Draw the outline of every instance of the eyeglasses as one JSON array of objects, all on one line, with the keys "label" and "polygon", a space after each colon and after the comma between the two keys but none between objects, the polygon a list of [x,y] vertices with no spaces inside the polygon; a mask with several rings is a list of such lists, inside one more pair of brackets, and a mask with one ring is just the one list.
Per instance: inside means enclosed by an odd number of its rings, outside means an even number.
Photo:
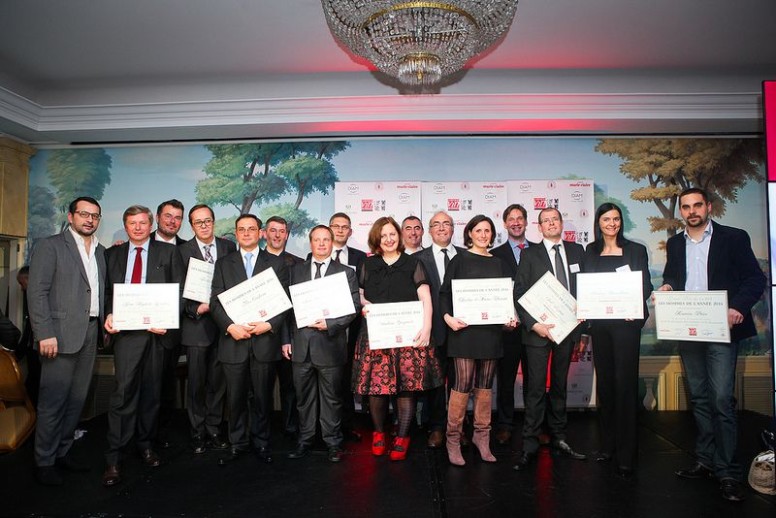
[{"label": "eyeglasses", "polygon": [[91,213],[87,211],[75,211],[74,214],[78,214],[81,218],[86,219],[91,219],[95,221],[99,221],[101,218],[101,214],[97,213]]},{"label": "eyeglasses", "polygon": [[203,227],[211,226],[213,224],[213,220],[210,218],[200,220],[196,220],[192,222],[192,226]]},{"label": "eyeglasses", "polygon": [[553,223],[557,223],[561,221],[559,217],[555,216],[556,217],[550,217],[541,219],[540,222],[542,224]]},{"label": "eyeglasses", "polygon": [[350,229],[351,228],[350,225],[341,225],[331,224],[333,225],[329,225],[332,230],[342,230],[346,231]]},{"label": "eyeglasses", "polygon": [[453,227],[453,223],[451,222],[446,221],[442,222],[435,222],[431,223],[429,227],[433,229],[440,228],[449,228]]},{"label": "eyeglasses", "polygon": [[259,231],[259,227],[238,227],[236,230],[237,233],[255,233]]}]

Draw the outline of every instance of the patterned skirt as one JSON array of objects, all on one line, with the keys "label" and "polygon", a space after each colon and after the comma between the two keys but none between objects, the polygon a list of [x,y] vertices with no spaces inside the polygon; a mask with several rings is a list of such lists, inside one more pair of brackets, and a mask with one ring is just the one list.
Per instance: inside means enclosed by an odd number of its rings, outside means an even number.
[{"label": "patterned skirt", "polygon": [[444,377],[436,356],[436,349],[433,344],[427,347],[405,347],[401,348],[370,350],[366,321],[364,321],[356,344],[352,375],[353,392],[362,395],[393,395],[405,391],[423,391],[441,386],[444,382]]}]

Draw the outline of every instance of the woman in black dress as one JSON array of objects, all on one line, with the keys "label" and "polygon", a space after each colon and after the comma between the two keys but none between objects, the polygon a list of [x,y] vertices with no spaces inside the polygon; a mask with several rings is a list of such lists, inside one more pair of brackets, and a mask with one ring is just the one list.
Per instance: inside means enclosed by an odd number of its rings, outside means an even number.
[{"label": "woman in black dress", "polygon": [[631,478],[636,459],[637,445],[638,378],[641,330],[648,315],[646,300],[653,290],[649,268],[647,250],[643,245],[627,240],[624,236],[622,211],[615,203],[603,203],[596,211],[594,226],[595,241],[587,246],[583,271],[589,272],[641,271],[643,281],[644,319],[634,320],[589,320],[592,339],[593,355],[597,381],[597,398],[603,444],[596,461],[606,462],[616,458],[616,473],[624,478]]},{"label": "woman in black dress", "polygon": [[[493,244],[496,232],[493,222],[488,216],[477,215],[464,228],[464,244],[469,250],[458,254],[451,260],[446,272],[444,282],[440,289],[440,306],[445,322],[452,331],[447,338],[447,355],[452,358],[455,371],[455,382],[450,394],[448,409],[447,438],[447,450],[451,464],[462,467],[465,463],[460,450],[460,438],[470,392],[474,391],[474,433],[472,442],[476,445],[484,462],[496,462],[490,450],[491,411],[492,387],[498,360],[503,356],[502,333],[502,324],[469,326],[466,322],[453,316],[452,279],[511,278],[509,266],[499,258],[490,254],[488,250]],[[514,328],[517,322],[513,319],[505,326]]]},{"label": "woman in black dress", "polygon": [[[429,344],[431,331],[432,303],[426,272],[422,263],[412,256],[403,253],[400,227],[392,217],[381,217],[373,224],[368,240],[371,251],[375,254],[364,261],[358,274],[363,308],[365,317],[356,346],[353,371],[354,392],[369,396],[369,405],[374,427],[372,449],[373,455],[380,456],[386,453],[384,425],[390,396],[397,396],[398,418],[398,430],[390,454],[391,460],[404,460],[410,442],[409,431],[416,407],[416,393],[440,386],[444,381],[435,353],[435,348]],[[422,301],[424,316],[423,327],[414,338],[414,343],[407,347],[371,350],[369,346],[368,323],[369,304],[417,301]]]}]

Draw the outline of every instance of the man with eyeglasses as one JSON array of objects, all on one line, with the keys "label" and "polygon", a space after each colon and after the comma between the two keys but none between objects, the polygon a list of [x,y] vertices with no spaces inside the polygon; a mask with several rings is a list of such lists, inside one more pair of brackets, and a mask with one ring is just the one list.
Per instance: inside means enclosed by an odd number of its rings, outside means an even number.
[{"label": "man with eyeglasses", "polygon": [[[538,217],[539,229],[543,238],[541,243],[523,250],[515,278],[514,301],[522,326],[522,341],[524,345],[524,356],[523,360],[525,409],[523,431],[523,450],[514,469],[519,471],[527,469],[536,459],[540,443],[539,438],[546,413],[547,423],[552,440],[551,446],[554,453],[578,460],[584,460],[587,456],[573,450],[566,440],[567,416],[566,408],[567,378],[573,347],[579,340],[581,334],[580,325],[563,340],[558,341],[553,337],[552,324],[544,324],[533,317],[517,302],[545,273],[551,272],[572,295],[576,297],[576,275],[582,271],[584,248],[579,244],[562,240],[563,222],[561,212],[554,207],[541,210]],[[546,392],[548,365],[550,372],[550,390]]]},{"label": "man with eyeglasses", "polygon": [[68,455],[90,385],[100,331],[105,295],[105,249],[94,235],[100,223],[101,211],[99,203],[91,197],[80,197],[70,203],[67,216],[69,228],[59,234],[37,241],[32,253],[27,295],[30,320],[41,363],[41,371],[35,444],[36,477],[39,483],[52,486],[63,485],[63,479],[57,468],[66,471],[88,471],[88,467],[81,464]]},{"label": "man with eyeglasses", "polygon": [[[170,330],[168,337],[169,348],[165,349],[164,357],[162,389],[159,428],[156,439],[157,447],[166,448],[170,447],[169,436],[169,430],[176,407],[177,382],[176,369],[182,350],[179,330]],[[151,234],[150,239],[157,242],[169,244],[175,246],[187,242],[178,236],[182,223],[184,208],[183,204],[177,199],[170,199],[158,205],[156,213],[156,231]]]},{"label": "man with eyeglasses", "polygon": [[[452,386],[451,376],[454,376],[454,369],[448,369],[448,363],[446,343],[448,327],[439,308],[439,293],[444,277],[447,265],[452,258],[465,249],[451,245],[454,229],[454,222],[451,216],[445,212],[441,211],[434,214],[429,221],[429,231],[432,241],[431,247],[422,250],[415,255],[423,264],[428,274],[429,278],[433,312],[432,319],[432,334],[436,355],[443,373],[448,374],[448,385]],[[445,430],[447,423],[446,398],[447,394],[445,384],[424,393],[425,401],[429,407],[428,416],[430,433],[427,442],[427,446],[434,449],[442,447],[445,443]],[[464,439],[465,444],[469,442]]]},{"label": "man with eyeglasses", "polygon": [[[354,400],[351,388],[351,380],[352,368],[355,346],[362,320],[362,316],[358,315],[348,328],[348,348],[347,363],[344,370],[342,390],[343,394],[342,429],[345,440],[356,442],[360,441],[361,435],[354,430],[353,421],[355,414]],[[341,211],[330,216],[329,225],[334,235],[332,251],[332,260],[351,267],[356,271],[357,277],[360,266],[366,258],[366,253],[353,247],[349,247],[347,243],[353,232],[351,220],[349,216]]]},{"label": "man with eyeglasses", "polygon": [[[181,342],[186,353],[188,372],[188,390],[186,396],[191,438],[190,447],[195,454],[202,454],[208,449],[222,450],[228,448],[228,442],[223,438],[221,430],[224,410],[226,387],[222,366],[217,357],[219,330],[211,315],[209,302],[183,299],[183,315],[181,319]],[[195,237],[177,247],[186,273],[192,258],[211,264],[235,251],[235,245],[230,241],[215,236],[214,231],[215,218],[212,209],[208,205],[200,204],[192,207],[188,214],[188,219]]]},{"label": "man with eyeglasses", "polygon": [[417,216],[411,215],[403,219],[401,226],[402,229],[401,236],[405,249],[405,253],[409,255],[416,253],[423,249],[422,244],[422,240],[424,231],[422,222]]},{"label": "man with eyeglasses", "polygon": [[[272,396],[274,385],[276,364],[281,358],[281,334],[286,316],[285,312],[265,321],[238,323],[231,319],[218,299],[218,295],[231,288],[272,267],[284,290],[288,291],[289,279],[288,269],[282,259],[258,248],[262,221],[254,214],[241,214],[235,222],[235,232],[239,247],[239,251],[218,259],[215,264],[210,306],[212,316],[221,331],[220,341],[218,347],[218,359],[223,365],[226,380],[229,430],[230,453],[218,459],[219,465],[225,465],[242,457],[250,451],[251,444],[258,459],[265,464],[273,461],[270,445],[270,419],[273,408]],[[254,408],[250,414],[255,417],[254,423],[249,423],[249,386],[252,386]]]}]

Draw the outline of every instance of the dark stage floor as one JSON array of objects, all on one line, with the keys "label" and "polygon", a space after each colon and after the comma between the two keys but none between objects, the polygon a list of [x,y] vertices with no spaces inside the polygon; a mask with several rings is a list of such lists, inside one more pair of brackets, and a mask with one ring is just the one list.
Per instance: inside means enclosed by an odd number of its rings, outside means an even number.
[{"label": "dark stage floor", "polygon": [[[144,468],[136,456],[125,462],[122,485],[110,489],[100,486],[106,425],[104,415],[82,425],[88,432],[72,449],[76,458],[94,465],[90,473],[67,474],[63,488],[46,488],[34,482],[31,440],[15,453],[0,456],[0,516],[36,516],[273,517],[326,516],[349,517],[494,517],[498,516],[581,517],[771,517],[776,516],[776,497],[767,497],[749,490],[747,501],[736,505],[722,500],[716,482],[679,480],[672,471],[691,462],[693,423],[688,412],[647,413],[641,417],[638,479],[627,483],[611,475],[609,466],[554,457],[544,449],[534,470],[522,474],[511,470],[522,440],[516,436],[511,447],[493,447],[499,462],[485,465],[473,450],[465,451],[466,467],[450,467],[444,450],[427,450],[423,430],[416,430],[407,460],[399,463],[370,455],[368,417],[361,416],[364,441],[348,444],[345,460],[338,465],[329,463],[323,450],[300,460],[287,460],[284,455],[294,447],[293,441],[277,434],[274,465],[266,465],[249,456],[224,467],[217,466],[218,451],[195,456],[187,447],[186,414],[175,415],[171,448],[161,451],[165,462],[160,468]],[[568,441],[578,450],[592,452],[597,448],[598,436],[595,413],[571,413]],[[769,417],[746,412],[741,415],[741,457],[747,464],[761,447],[758,433],[771,422]]]}]

